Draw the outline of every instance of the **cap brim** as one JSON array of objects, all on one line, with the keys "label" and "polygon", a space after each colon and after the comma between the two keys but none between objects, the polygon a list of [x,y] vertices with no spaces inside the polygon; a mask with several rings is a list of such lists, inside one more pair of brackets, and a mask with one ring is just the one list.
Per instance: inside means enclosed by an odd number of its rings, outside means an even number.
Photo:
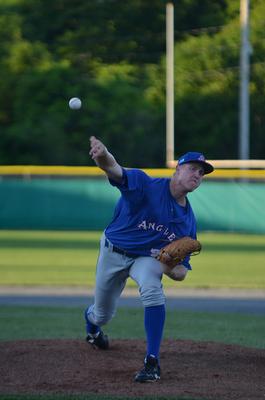
[{"label": "cap brim", "polygon": [[211,164],[204,161],[196,160],[188,160],[190,161],[186,161],[179,164],[180,165],[186,164],[189,163],[196,163],[201,164],[204,169],[204,174],[209,174],[213,172],[214,171],[214,167]]},{"label": "cap brim", "polygon": [[214,171],[214,167],[210,164],[204,161],[197,161],[203,166],[205,174],[209,174],[213,172]]}]

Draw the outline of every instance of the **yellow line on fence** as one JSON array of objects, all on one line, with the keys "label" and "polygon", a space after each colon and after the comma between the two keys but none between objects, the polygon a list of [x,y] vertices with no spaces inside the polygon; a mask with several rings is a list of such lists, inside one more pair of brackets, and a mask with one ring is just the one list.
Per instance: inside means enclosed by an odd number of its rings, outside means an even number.
[{"label": "yellow line on fence", "polygon": [[[23,176],[21,177],[29,176],[78,176],[91,177],[104,176],[104,172],[95,166],[45,166],[23,165],[9,165],[7,166],[0,166],[0,176]],[[206,176],[207,179],[257,179],[265,179],[265,169],[217,169],[211,174]],[[166,168],[162,169],[142,169],[151,176],[156,177],[170,177],[174,172],[174,168]]]},{"label": "yellow line on fence", "polygon": [[23,165],[12,165],[14,166],[8,165],[10,166],[0,166],[0,175],[42,175],[48,175],[46,176],[55,175],[64,175],[68,176],[70,175],[77,176],[84,175],[93,176],[104,175],[103,171],[102,171],[97,167],[68,166],[45,166]]}]

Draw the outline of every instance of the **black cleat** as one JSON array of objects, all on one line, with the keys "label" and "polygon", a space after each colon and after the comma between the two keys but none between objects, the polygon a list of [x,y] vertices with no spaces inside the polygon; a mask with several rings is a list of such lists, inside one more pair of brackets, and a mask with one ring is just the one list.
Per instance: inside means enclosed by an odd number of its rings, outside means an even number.
[{"label": "black cleat", "polygon": [[90,344],[95,348],[106,350],[109,348],[109,344],[108,337],[109,336],[105,335],[101,330],[95,334],[92,334],[88,333],[86,339],[86,341]]},{"label": "black cleat", "polygon": [[105,350],[109,348],[109,345],[108,336],[103,333],[100,328],[95,326],[95,328],[99,329],[98,332],[94,333],[93,334],[89,332],[90,327],[91,329],[91,324],[88,319],[88,314],[87,316],[88,307],[85,311],[84,315],[86,323],[86,333],[87,331],[86,341],[94,347],[94,348],[103,349]]},{"label": "black cleat", "polygon": [[158,361],[155,356],[150,355],[145,358],[144,363],[144,367],[141,371],[136,374],[135,379],[134,377],[135,382],[142,382],[140,383],[149,382],[154,382],[160,379],[160,367],[158,363]]}]

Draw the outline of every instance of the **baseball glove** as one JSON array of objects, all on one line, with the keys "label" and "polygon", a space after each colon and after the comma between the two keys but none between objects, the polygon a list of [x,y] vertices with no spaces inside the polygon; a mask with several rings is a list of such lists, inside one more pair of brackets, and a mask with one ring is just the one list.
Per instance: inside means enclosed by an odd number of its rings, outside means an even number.
[{"label": "baseball glove", "polygon": [[161,249],[156,258],[163,264],[170,268],[174,268],[178,264],[182,262],[186,256],[199,254],[201,250],[201,243],[197,240],[187,236],[173,241]]}]

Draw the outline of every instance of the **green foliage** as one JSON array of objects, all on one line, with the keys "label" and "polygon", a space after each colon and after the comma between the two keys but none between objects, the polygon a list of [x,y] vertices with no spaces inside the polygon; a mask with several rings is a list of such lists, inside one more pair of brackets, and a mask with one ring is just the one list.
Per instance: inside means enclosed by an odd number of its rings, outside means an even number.
[{"label": "green foliage", "polygon": [[[87,145],[89,135],[95,134],[102,138],[114,153],[121,164],[134,167],[163,167],[165,162],[165,99],[166,1],[127,0],[122,2],[116,0],[92,1],[76,0],[74,5],[68,0],[2,0],[0,6],[0,42],[2,53],[0,61],[0,127],[1,131],[0,164],[53,164],[80,165],[93,164],[88,157]],[[237,158],[240,32],[239,19],[239,2],[235,0],[202,1],[192,0],[182,0],[175,2],[175,114],[176,156],[191,149],[203,151],[211,158]],[[251,1],[251,42],[253,47],[250,90],[251,96],[251,158],[262,158],[265,152],[264,127],[264,91],[265,75],[263,66],[265,50],[264,41],[264,24],[265,6],[262,0]],[[70,111],[67,104],[71,96],[79,96],[83,102],[83,108],[77,112]]]},{"label": "green foliage", "polygon": [[237,37],[238,25],[234,24],[212,37],[207,34],[202,35],[198,38],[191,37],[176,45],[176,74],[177,78],[175,83],[176,103],[176,114],[181,116],[179,123],[176,127],[177,142],[181,145],[177,149],[177,156],[181,155],[187,147],[210,154],[212,158],[236,158],[237,150],[237,134],[238,128],[237,115],[235,111],[238,107],[238,79],[236,71],[230,66],[237,65],[237,59],[239,46]]}]

